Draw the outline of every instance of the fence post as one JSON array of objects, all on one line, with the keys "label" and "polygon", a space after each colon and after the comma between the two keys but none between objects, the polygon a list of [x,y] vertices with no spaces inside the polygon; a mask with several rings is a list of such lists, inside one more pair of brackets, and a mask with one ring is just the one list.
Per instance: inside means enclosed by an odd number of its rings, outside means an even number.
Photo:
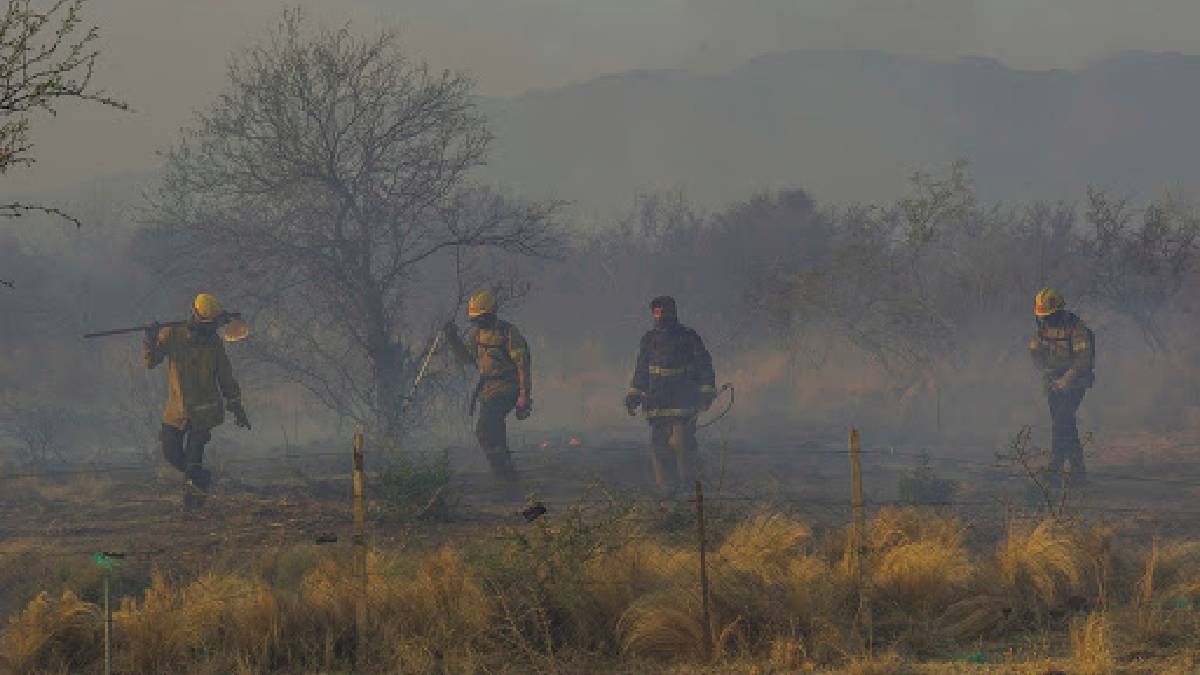
[{"label": "fence post", "polygon": [[700,480],[696,480],[695,484],[696,494],[700,575],[700,581],[702,604],[702,614],[704,645],[704,659],[710,659],[713,651],[709,599],[709,586],[706,561],[706,540],[702,485]]},{"label": "fence post", "polygon": [[356,671],[362,671],[366,661],[366,640],[368,577],[364,501],[364,479],[363,475],[364,461],[364,438],[362,432],[356,432],[353,437],[353,519],[354,571],[358,584],[355,611],[354,665]]},{"label": "fence post", "polygon": [[105,618],[104,625],[104,675],[111,675],[112,671],[112,639],[113,635],[112,626],[111,595],[111,586],[110,582],[111,572],[106,569],[103,579],[104,609]]},{"label": "fence post", "polygon": [[872,650],[873,634],[872,620],[868,598],[867,584],[864,573],[864,559],[866,552],[866,520],[861,468],[861,444],[858,429],[850,428],[849,433],[849,451],[851,470],[853,520],[851,542],[854,567],[853,571],[859,596],[859,606],[856,618],[856,628],[865,629],[868,654]]},{"label": "fence post", "polygon": [[113,621],[111,603],[111,578],[113,569],[117,561],[126,558],[124,553],[102,551],[95,553],[92,557],[93,562],[103,570],[102,584],[104,621],[103,631],[104,649],[104,664],[103,669],[104,675],[111,675],[113,654],[112,644],[113,638]]}]

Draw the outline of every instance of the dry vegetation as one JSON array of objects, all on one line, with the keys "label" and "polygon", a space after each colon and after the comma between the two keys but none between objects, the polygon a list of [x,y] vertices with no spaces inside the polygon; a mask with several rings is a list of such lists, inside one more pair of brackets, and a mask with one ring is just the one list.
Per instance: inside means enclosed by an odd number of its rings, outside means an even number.
[{"label": "dry vegetation", "polygon": [[[368,663],[372,672],[693,672],[705,662],[705,631],[715,644],[709,672],[949,673],[954,672],[1191,672],[1200,625],[1191,607],[1200,599],[1200,562],[1195,544],[1165,544],[1135,552],[1111,546],[1113,531],[1052,521],[1013,526],[993,550],[967,550],[960,522],[934,512],[911,508],[881,511],[870,524],[866,567],[873,628],[868,636],[856,620],[860,601],[842,529],[815,536],[808,525],[783,512],[751,515],[727,531],[710,555],[711,625],[704,625],[698,588],[698,553],[670,532],[648,535],[646,515],[627,510],[592,519],[575,512],[476,539],[469,545],[423,550],[374,550],[369,557]],[[352,656],[355,583],[346,551],[306,545],[265,550],[194,577],[157,569],[115,609],[117,670],[121,672],[328,672],[348,669]],[[69,588],[42,593],[8,621],[0,640],[1,663],[15,672],[71,672],[96,668],[102,652],[100,610],[85,598],[94,588]],[[864,656],[868,637],[875,657]]]}]

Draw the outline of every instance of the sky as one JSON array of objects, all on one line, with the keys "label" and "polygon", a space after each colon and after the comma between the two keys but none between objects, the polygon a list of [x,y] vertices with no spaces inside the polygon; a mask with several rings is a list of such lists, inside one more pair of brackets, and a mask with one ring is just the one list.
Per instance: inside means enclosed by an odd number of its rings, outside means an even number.
[{"label": "sky", "polygon": [[603,74],[638,69],[677,68],[723,71],[763,53],[794,49],[874,49],[946,60],[965,55],[989,56],[1019,69],[1080,68],[1111,53],[1128,50],[1200,52],[1200,2],[1185,0],[313,0],[286,3],[273,0],[88,0],[85,20],[100,27],[102,56],[96,83],[133,106],[129,114],[68,103],[56,117],[35,119],[36,165],[0,177],[7,194],[51,191],[103,175],[152,171],[158,164],[156,153],[169,145],[193,114],[221,90],[229,55],[264,34],[288,7],[300,6],[314,21],[351,26],[368,32],[383,24],[397,28],[411,52],[436,67],[470,71],[483,95],[504,96],[586,80]]}]

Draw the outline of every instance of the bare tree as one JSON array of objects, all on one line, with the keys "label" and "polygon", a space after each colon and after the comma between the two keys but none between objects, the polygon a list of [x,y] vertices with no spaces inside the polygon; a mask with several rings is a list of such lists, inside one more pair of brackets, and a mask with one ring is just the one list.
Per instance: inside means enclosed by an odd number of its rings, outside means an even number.
[{"label": "bare tree", "polygon": [[1091,231],[1081,241],[1082,253],[1090,259],[1092,272],[1088,286],[1090,294],[1136,322],[1149,344],[1160,351],[1167,351],[1169,344],[1161,318],[1170,308],[1172,303],[1191,282],[1200,248],[1200,218],[1183,202],[1169,196],[1146,207],[1139,220],[1126,199],[1119,199],[1090,187],[1085,217]]},{"label": "bare tree", "polygon": [[409,341],[420,320],[417,294],[429,290],[428,276],[451,276],[457,259],[480,249],[524,256],[553,256],[562,244],[552,221],[559,204],[512,200],[468,182],[471,171],[485,162],[491,135],[474,105],[471,82],[463,73],[433,72],[424,64],[411,62],[399,49],[394,32],[384,31],[368,41],[355,37],[348,28],[308,30],[299,14],[289,11],[266,41],[250,48],[230,63],[228,88],[168,154],[166,174],[151,201],[151,220],[183,250],[201,276],[237,298],[263,328],[249,347],[260,358],[304,386],[333,411],[365,426],[383,439],[398,429],[401,397],[427,335]]},{"label": "bare tree", "polygon": [[52,461],[65,462],[67,457],[64,452],[69,438],[75,429],[75,420],[70,411],[61,406],[22,399],[12,396],[0,400],[0,438],[8,438],[17,442],[16,453],[18,462],[25,466],[44,466]]},{"label": "bare tree", "polygon": [[[83,100],[125,110],[127,105],[92,87],[94,68],[99,52],[93,47],[99,30],[93,26],[83,31],[81,13],[86,0],[56,0],[46,3],[36,3],[31,0],[8,0],[6,8],[0,18],[0,175],[17,166],[28,166],[34,162],[31,136],[32,116],[37,111],[54,114],[57,103],[64,99]],[[78,219],[54,207],[12,201],[0,204],[0,217],[12,218],[31,212],[48,213],[62,217],[79,226]],[[12,282],[0,280],[0,284],[12,287]]]}]

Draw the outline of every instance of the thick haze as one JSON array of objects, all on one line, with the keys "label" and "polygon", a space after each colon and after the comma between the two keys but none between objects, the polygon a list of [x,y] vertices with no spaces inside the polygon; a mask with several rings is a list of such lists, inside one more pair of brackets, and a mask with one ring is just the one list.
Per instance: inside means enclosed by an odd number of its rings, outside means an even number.
[{"label": "thick haze", "polygon": [[[313,23],[351,22],[360,35],[390,24],[401,30],[411,53],[435,66],[472,71],[497,140],[488,166],[474,177],[527,198],[560,197],[576,204],[561,220],[573,229],[566,262],[512,269],[535,281],[524,303],[507,313],[530,337],[538,360],[539,417],[523,433],[568,426],[641,433],[620,406],[647,299],[664,292],[678,297],[685,317],[709,341],[722,381],[737,382],[740,419],[890,424],[894,434],[918,439],[945,413],[946,433],[989,444],[1045,417],[1037,377],[1027,368],[1028,299],[1044,284],[1062,288],[1102,337],[1101,382],[1083,409],[1086,429],[1190,429],[1200,425],[1200,352],[1194,348],[1200,277],[1190,265],[1151,264],[1122,276],[1097,251],[1127,252],[1122,264],[1164,255],[1159,240],[1131,229],[1119,248],[1091,241],[1083,186],[1094,184],[1142,204],[1170,187],[1199,187],[1200,51],[1200,8],[1178,2],[1142,2],[1139,13],[1110,0],[1043,3],[918,0],[785,3],[780,0],[719,4],[712,0],[554,0],[307,2]],[[282,15],[283,2],[91,0],[88,21],[102,27],[104,53],[97,83],[134,106],[133,113],[69,104],[59,117],[35,120],[37,165],[3,176],[5,194],[28,190],[85,221],[78,232],[58,219],[32,217],[0,230],[0,277],[15,284],[0,300],[0,334],[0,406],[11,403],[10,419],[68,419],[84,451],[129,446],[152,458],[163,377],[138,367],[136,339],[80,342],[80,333],[179,315],[196,290],[230,291],[155,275],[176,252],[130,212],[178,130],[223,89],[229,55],[266,35]],[[914,169],[942,174],[957,157],[968,157],[979,205],[966,219],[945,218],[951,235],[918,266],[894,230]],[[222,430],[218,446],[283,444],[329,431],[328,414],[276,375],[245,367],[246,391],[262,424],[249,437]],[[1172,353],[1150,349],[1126,298],[1156,297]],[[950,358],[922,353],[888,370],[868,342],[906,353],[951,334],[964,346]],[[413,349],[422,348],[449,295],[432,293],[403,328]],[[1195,215],[1184,204],[1173,221],[1184,231]],[[884,211],[829,208],[856,202],[879,203]],[[884,307],[870,314],[864,339],[859,307]],[[1038,198],[1071,205],[1024,208]],[[882,277],[877,271],[914,270],[914,276]],[[992,197],[1013,208],[991,210]]]},{"label": "thick haze", "polygon": [[[606,73],[649,68],[679,68],[726,71],[762,53],[797,49],[870,49],[944,59],[967,55],[991,56],[1016,69],[1079,68],[1109,53],[1126,50],[1200,52],[1200,4],[1186,0],[1060,0],[1052,2],[1022,0],[664,0],[648,3],[637,0],[375,0],[301,3],[313,17],[328,22],[353,21],[361,30],[382,23],[399,27],[412,52],[438,67],[470,70],[484,95],[509,95],[581,81]],[[171,142],[180,127],[221,88],[228,54],[264,33],[285,6],[280,2],[233,0],[93,0],[86,20],[101,26],[103,55],[99,83],[135,106],[133,115],[90,107],[68,106],[57,119],[37,123],[38,165],[4,177],[7,191],[44,191],[104,174],[147,171],[156,165],[154,153]]]}]

